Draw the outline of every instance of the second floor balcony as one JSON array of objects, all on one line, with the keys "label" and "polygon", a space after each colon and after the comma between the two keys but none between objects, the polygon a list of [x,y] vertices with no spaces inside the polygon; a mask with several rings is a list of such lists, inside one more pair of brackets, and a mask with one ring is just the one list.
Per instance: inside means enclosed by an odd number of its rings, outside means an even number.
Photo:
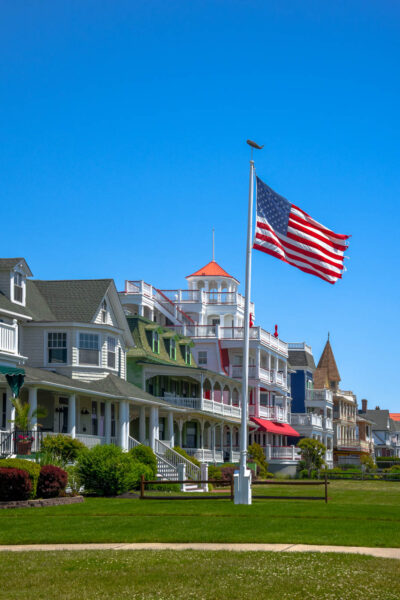
[{"label": "second floor balcony", "polygon": [[[249,365],[248,370],[248,375],[249,379],[260,380],[266,383],[276,384],[281,386],[286,387],[287,381],[287,377],[283,371],[278,371],[274,369],[269,370],[261,367],[259,368],[255,365]],[[243,365],[229,365],[229,376],[235,379],[241,379],[243,375]]]},{"label": "second floor balcony", "polygon": [[264,406],[260,405],[257,409],[256,405],[249,404],[249,416],[256,416],[260,418],[279,422],[286,423],[290,422],[290,414],[286,407],[278,406]]},{"label": "second floor balcony", "polygon": [[225,403],[210,399],[203,398],[181,397],[170,395],[166,395],[158,399],[166,401],[175,406],[197,411],[202,411],[216,415],[229,416],[239,418],[241,417],[241,410],[240,406]]},{"label": "second floor balcony", "polygon": [[11,324],[0,322],[0,352],[15,357],[19,357],[18,342],[18,323],[15,321]]}]

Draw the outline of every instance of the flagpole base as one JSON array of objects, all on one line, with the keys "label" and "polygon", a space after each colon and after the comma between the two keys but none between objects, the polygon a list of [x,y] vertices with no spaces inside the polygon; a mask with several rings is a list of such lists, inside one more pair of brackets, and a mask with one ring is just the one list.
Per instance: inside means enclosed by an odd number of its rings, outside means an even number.
[{"label": "flagpole base", "polygon": [[246,468],[234,472],[234,504],[252,505],[251,480],[251,470]]}]

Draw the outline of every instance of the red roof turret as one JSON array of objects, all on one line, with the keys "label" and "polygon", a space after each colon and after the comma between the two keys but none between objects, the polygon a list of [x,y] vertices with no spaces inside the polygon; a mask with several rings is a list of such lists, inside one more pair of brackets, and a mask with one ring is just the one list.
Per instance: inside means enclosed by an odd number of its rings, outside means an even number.
[{"label": "red roof turret", "polygon": [[202,276],[207,277],[225,277],[233,279],[238,282],[238,280],[229,274],[214,260],[212,260],[206,265],[202,268],[188,276],[185,278],[197,276],[196,277]]}]

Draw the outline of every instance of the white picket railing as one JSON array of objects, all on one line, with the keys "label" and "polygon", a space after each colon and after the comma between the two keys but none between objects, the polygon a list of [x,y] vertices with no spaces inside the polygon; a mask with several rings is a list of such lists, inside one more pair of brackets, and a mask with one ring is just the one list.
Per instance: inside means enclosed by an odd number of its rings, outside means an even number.
[{"label": "white picket railing", "polygon": [[215,462],[220,463],[224,462],[223,457],[224,454],[222,450],[218,450],[212,451],[214,450],[203,448],[205,449],[197,448],[187,448],[183,448],[188,455],[193,457],[202,462]]},{"label": "white picket railing", "polygon": [[135,447],[141,444],[139,441],[132,437],[128,435],[128,450],[130,450]]},{"label": "white picket railing", "polygon": [[241,409],[237,406],[229,405],[207,399],[203,399],[202,407],[204,411],[214,413],[214,414],[225,415],[231,416],[240,417],[241,413]]},{"label": "white picket railing", "polygon": [[105,437],[103,436],[90,435],[78,433],[75,438],[79,440],[83,443],[89,448],[92,448],[97,445],[104,444],[105,442]]},{"label": "white picket railing", "polygon": [[269,445],[264,448],[267,461],[275,459],[286,460],[293,460],[293,461],[301,459],[301,453],[300,449],[294,446],[269,446]]},{"label": "white picket railing", "polygon": [[163,458],[172,466],[177,469],[179,464],[186,464],[186,474],[189,479],[197,480],[200,479],[200,468],[195,465],[190,461],[168,446],[160,440],[156,439],[155,442],[155,454]]},{"label": "white picket railing", "polygon": [[178,397],[173,395],[166,394],[162,397],[159,397],[160,400],[163,400],[180,407],[193,409],[196,410],[201,410],[201,398],[183,397]]},{"label": "white picket railing", "polygon": [[12,324],[2,323],[0,325],[0,351],[5,352],[12,354],[18,354],[18,325],[16,322]]}]

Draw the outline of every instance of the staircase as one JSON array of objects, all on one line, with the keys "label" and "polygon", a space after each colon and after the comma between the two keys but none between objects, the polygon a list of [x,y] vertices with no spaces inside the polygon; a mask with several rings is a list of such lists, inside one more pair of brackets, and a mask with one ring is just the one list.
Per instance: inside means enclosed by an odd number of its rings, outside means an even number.
[{"label": "staircase", "polygon": [[[200,479],[200,468],[198,467],[157,438],[155,441],[155,454],[157,458],[157,478],[165,480],[178,480],[178,464],[185,464],[186,470],[186,478],[193,480],[193,484],[185,484],[185,491],[192,491],[200,492],[204,490],[195,482]],[[140,444],[140,442],[130,436],[128,438],[128,448],[130,449]]]}]

